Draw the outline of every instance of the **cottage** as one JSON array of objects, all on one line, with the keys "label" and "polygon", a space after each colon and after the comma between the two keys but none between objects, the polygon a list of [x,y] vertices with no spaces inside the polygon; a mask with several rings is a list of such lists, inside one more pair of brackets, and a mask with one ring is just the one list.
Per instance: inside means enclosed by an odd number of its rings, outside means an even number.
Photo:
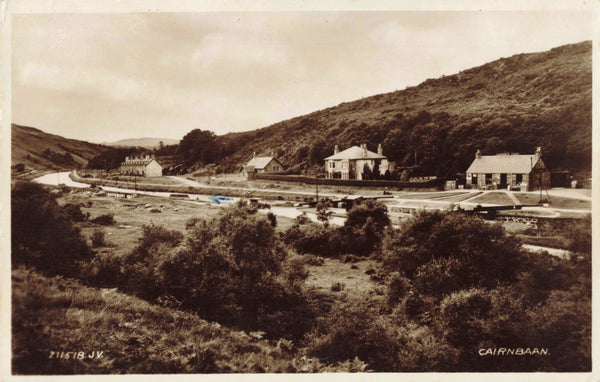
[{"label": "cottage", "polygon": [[550,173],[541,159],[541,149],[539,146],[534,155],[523,155],[507,153],[503,154],[488,156],[483,156],[480,150],[477,150],[476,157],[466,173],[466,185],[474,188],[485,189],[508,189],[518,187],[522,190],[534,190],[542,188],[548,188],[550,185]]},{"label": "cottage", "polygon": [[253,158],[245,165],[242,171],[245,176],[249,176],[249,174],[260,173],[275,173],[283,171],[284,169],[283,165],[275,158],[271,156],[263,157],[258,157],[253,154]]},{"label": "cottage", "polygon": [[126,175],[133,175],[149,177],[158,177],[162,176],[162,166],[155,160],[154,156],[146,155],[138,156],[126,157],[124,162],[121,165],[119,169],[120,173]]},{"label": "cottage", "polygon": [[353,179],[362,180],[367,166],[370,172],[377,171],[379,176],[384,175],[388,170],[393,171],[386,156],[383,155],[381,143],[378,147],[377,153],[368,150],[366,144],[362,144],[360,147],[354,146],[340,152],[337,145],[334,147],[334,155],[325,158],[327,177],[330,178]]}]

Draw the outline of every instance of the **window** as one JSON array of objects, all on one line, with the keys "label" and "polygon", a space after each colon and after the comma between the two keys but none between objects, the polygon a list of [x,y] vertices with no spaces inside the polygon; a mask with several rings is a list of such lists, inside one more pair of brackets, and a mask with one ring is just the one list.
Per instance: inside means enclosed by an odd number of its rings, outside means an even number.
[{"label": "window", "polygon": [[492,184],[492,174],[485,174],[486,184]]},{"label": "window", "polygon": [[523,174],[516,174],[516,183],[518,184],[522,182],[523,178]]},{"label": "window", "polygon": [[333,161],[328,162],[330,163],[330,168],[333,169],[335,168],[335,162]]}]

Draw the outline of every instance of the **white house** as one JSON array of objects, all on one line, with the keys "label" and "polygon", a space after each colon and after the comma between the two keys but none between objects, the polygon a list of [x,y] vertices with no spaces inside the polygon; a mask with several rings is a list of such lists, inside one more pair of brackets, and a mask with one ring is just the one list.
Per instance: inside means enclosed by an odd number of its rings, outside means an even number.
[{"label": "white house", "polygon": [[382,147],[379,143],[377,153],[368,150],[365,143],[360,146],[362,147],[354,146],[340,152],[336,144],[333,155],[325,158],[326,169],[328,178],[355,179],[362,180],[364,171],[367,165],[372,172],[379,165],[379,175],[384,175],[390,167],[390,163],[387,157],[382,154]]},{"label": "white house", "polygon": [[121,174],[128,175],[135,175],[149,177],[158,177],[162,176],[162,166],[153,158],[155,156],[145,155],[143,156],[138,156],[126,157],[124,162],[121,165],[119,169]]}]

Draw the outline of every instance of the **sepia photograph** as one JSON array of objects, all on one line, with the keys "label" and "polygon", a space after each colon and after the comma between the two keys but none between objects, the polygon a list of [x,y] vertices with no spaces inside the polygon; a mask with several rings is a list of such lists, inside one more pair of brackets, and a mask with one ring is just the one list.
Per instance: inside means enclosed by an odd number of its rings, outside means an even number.
[{"label": "sepia photograph", "polygon": [[362,376],[430,376],[434,373],[454,373],[443,379],[484,372],[533,378],[563,376],[592,381],[592,200],[599,201],[593,171],[593,57],[598,49],[596,8],[588,5],[526,8],[370,8],[362,2],[330,2],[330,7],[254,2],[256,6],[172,8],[135,8],[130,11],[44,3],[40,10],[3,3],[3,79],[0,90],[3,149],[2,302],[4,345],[2,378],[113,375],[256,375],[260,373],[354,373]]}]

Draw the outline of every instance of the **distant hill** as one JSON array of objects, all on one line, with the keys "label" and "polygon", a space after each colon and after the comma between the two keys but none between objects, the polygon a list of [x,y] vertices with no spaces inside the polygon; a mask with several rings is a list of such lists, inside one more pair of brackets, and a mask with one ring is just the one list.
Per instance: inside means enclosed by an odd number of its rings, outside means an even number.
[{"label": "distant hill", "polygon": [[79,140],[65,138],[61,136],[46,133],[36,128],[23,126],[12,124],[11,149],[11,162],[13,167],[19,164],[24,165],[25,171],[32,170],[69,169],[83,167],[93,158],[109,149],[108,147]]},{"label": "distant hill", "polygon": [[148,149],[159,148],[162,141],[165,146],[170,145],[174,145],[179,143],[179,140],[163,138],[131,138],[129,139],[123,139],[115,142],[105,143],[104,144],[109,146],[118,147],[140,147]]},{"label": "distant hill", "polygon": [[419,85],[346,103],[277,123],[261,129],[240,133],[232,133],[218,137],[219,142],[228,148],[228,154],[218,162],[223,172],[238,168],[250,159],[254,151],[258,155],[274,154],[289,168],[296,172],[323,172],[322,158],[332,154],[336,144],[342,149],[365,142],[369,149],[375,151],[378,143],[383,143],[384,153],[401,167],[412,168],[414,173],[426,175],[453,176],[466,170],[479,147],[485,155],[503,152],[533,153],[538,145],[542,147],[544,159],[551,169],[567,169],[573,171],[591,171],[592,69],[592,46],[590,41],[555,48],[541,53],[521,54],[501,59],[452,75],[427,80]]}]

